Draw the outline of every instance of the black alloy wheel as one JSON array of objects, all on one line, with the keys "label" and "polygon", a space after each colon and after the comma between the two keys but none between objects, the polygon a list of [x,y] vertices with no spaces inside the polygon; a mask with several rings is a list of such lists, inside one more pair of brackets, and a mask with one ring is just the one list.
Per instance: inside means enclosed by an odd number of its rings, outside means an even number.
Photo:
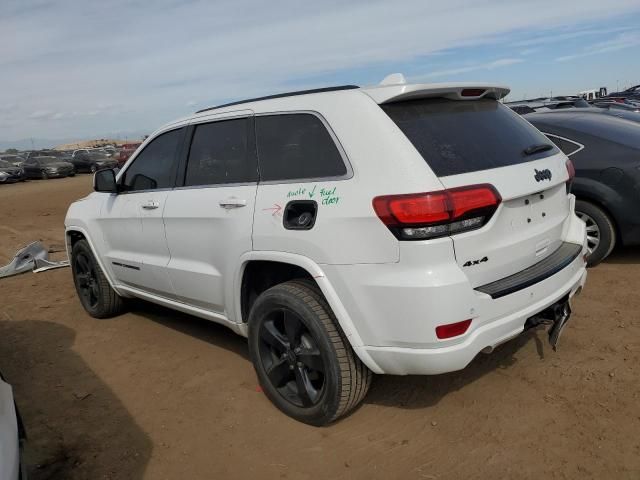
[{"label": "black alloy wheel", "polygon": [[74,243],[71,254],[71,266],[74,282],[78,296],[83,307],[93,318],[107,318],[121,313],[125,308],[124,299],[113,290],[95,257],[88,243],[84,238]]},{"label": "black alloy wheel", "polygon": [[285,414],[299,421],[316,426],[327,425],[355,409],[366,395],[372,380],[372,373],[360,360],[351,347],[329,305],[315,282],[308,279],[295,279],[274,286],[262,292],[254,302],[249,315],[249,352],[261,387],[268,399]]},{"label": "black alloy wheel", "polygon": [[73,266],[78,293],[80,297],[81,302],[86,309],[95,309],[98,303],[100,296],[100,287],[94,259],[89,256],[87,252],[80,252],[74,257]]},{"label": "black alloy wheel", "polygon": [[267,376],[280,395],[295,405],[301,407],[308,407],[317,404],[323,392],[325,381],[325,364],[317,345],[311,334],[297,314],[287,309],[273,310],[261,324],[259,334],[260,339],[259,350],[260,360],[266,371]]}]

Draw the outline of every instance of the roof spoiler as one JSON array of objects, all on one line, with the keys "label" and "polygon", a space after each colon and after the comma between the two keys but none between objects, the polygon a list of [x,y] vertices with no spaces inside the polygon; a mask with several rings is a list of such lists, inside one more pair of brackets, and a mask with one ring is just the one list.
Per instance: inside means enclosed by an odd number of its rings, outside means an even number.
[{"label": "roof spoiler", "polygon": [[388,83],[377,86],[361,88],[361,90],[372,98],[377,104],[382,104],[415,99],[422,98],[445,98],[453,100],[476,100],[482,98],[490,98],[495,100],[499,100],[505,97],[511,91],[508,87],[499,85],[482,83],[468,83],[414,84]]}]

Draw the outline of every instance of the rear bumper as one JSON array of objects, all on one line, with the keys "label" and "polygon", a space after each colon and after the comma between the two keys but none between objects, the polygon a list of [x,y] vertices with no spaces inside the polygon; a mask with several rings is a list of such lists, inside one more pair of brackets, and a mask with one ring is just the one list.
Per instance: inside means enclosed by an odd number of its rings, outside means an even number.
[{"label": "rear bumper", "polygon": [[[583,259],[580,255],[565,269],[553,276],[535,285],[513,295],[540,299],[519,310],[485,323],[465,335],[462,342],[438,348],[410,348],[366,346],[362,347],[383,373],[399,375],[418,374],[438,374],[464,369],[478,353],[487,348],[491,349],[517,336],[523,332],[526,320],[558,301],[568,293],[571,298],[584,286],[587,274]],[[500,299],[491,301],[500,303]]]},{"label": "rear bumper", "polygon": [[[551,271],[532,268],[536,283],[523,286],[521,282],[516,290],[495,298],[477,286],[475,290],[456,261],[450,239],[446,238],[431,241],[428,250],[411,244],[402,247],[402,262],[393,264],[327,265],[322,266],[328,282],[340,293],[340,306],[349,320],[345,332],[358,356],[375,373],[399,374],[438,374],[462,369],[481,351],[488,347],[492,348],[516,336],[523,331],[527,319],[544,310],[568,294],[572,296],[586,281],[586,236],[585,225],[574,214],[567,218],[563,236],[566,246],[565,255],[560,255],[559,264],[564,267]],[[463,335],[443,340],[436,337],[436,326],[464,321],[471,319],[470,327]]]}]

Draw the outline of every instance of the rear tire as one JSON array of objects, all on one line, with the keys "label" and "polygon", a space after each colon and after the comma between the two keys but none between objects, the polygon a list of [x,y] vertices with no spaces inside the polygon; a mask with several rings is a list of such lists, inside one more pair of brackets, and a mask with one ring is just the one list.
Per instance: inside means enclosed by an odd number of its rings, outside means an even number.
[{"label": "rear tire", "polygon": [[366,395],[372,380],[372,373],[355,354],[338,325],[336,318],[319,290],[311,281],[293,280],[275,286],[262,293],[253,305],[249,318],[249,350],[259,382],[265,394],[277,408],[287,415],[301,422],[317,426],[327,425],[356,408]]},{"label": "rear tire", "polygon": [[87,241],[83,239],[76,242],[72,249],[71,260],[71,266],[76,290],[81,303],[85,310],[94,318],[107,318],[120,314],[124,309],[124,299],[113,290],[98,263]]},{"label": "rear tire", "polygon": [[45,180],[49,179],[49,177],[48,173],[44,170],[42,170],[41,173],[41,179]]},{"label": "rear tire", "polygon": [[605,259],[611,252],[615,246],[616,242],[616,232],[614,224],[609,215],[600,207],[587,201],[577,199],[575,209],[577,215],[586,223],[587,229],[587,239],[589,251],[587,261],[587,265],[591,267],[595,266]]}]

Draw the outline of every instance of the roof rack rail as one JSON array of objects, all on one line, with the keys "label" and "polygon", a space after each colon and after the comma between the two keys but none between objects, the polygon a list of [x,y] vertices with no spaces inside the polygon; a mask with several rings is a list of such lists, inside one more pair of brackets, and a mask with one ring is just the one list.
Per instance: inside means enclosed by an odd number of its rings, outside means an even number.
[{"label": "roof rack rail", "polygon": [[342,86],[337,86],[314,89],[290,92],[248,99],[224,104],[203,109],[196,112],[199,113],[231,106],[258,101],[265,100],[294,96],[318,93],[330,92],[335,91],[357,89],[361,87],[354,85],[344,85]]}]

